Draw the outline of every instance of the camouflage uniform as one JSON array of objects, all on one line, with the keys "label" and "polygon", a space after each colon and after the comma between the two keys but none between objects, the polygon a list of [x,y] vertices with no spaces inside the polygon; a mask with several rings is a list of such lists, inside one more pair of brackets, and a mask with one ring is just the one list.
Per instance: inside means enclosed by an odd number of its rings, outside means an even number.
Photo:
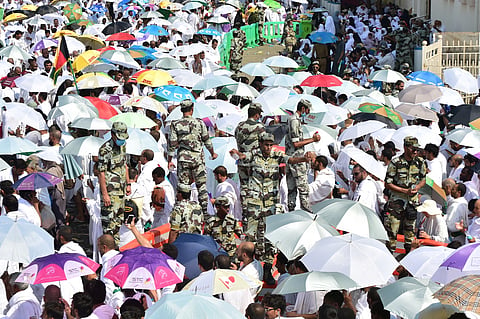
[{"label": "camouflage uniform", "polygon": [[400,65],[403,63],[408,63],[409,65],[413,65],[412,54],[415,44],[413,40],[411,32],[408,29],[403,31],[395,31],[394,34],[396,41],[396,53],[395,70],[400,70]]},{"label": "camouflage uniform", "polygon": [[[117,243],[119,242],[119,229],[123,222],[125,204],[126,182],[127,171],[126,167],[127,163],[126,146],[117,146],[111,138],[101,146],[99,150],[98,161],[98,171],[104,172],[107,190],[111,203],[109,207],[104,206],[103,197],[101,199],[101,217],[104,233],[113,235]],[[112,134],[116,134],[117,138],[122,139],[128,138],[128,133],[126,133],[126,124],[116,121],[112,127]],[[117,122],[124,125],[126,135],[116,132]]]},{"label": "camouflage uniform", "polygon": [[213,146],[209,138],[206,126],[202,121],[191,116],[184,116],[182,119],[172,122],[170,130],[168,155],[173,156],[177,151],[177,166],[178,184],[183,184],[190,185],[194,180],[199,193],[198,198],[201,206],[206,212],[208,200],[208,195],[206,187],[206,175],[203,145],[213,154]]},{"label": "camouflage uniform", "polygon": [[265,12],[263,8],[259,8],[258,11],[258,43],[259,45],[263,45],[264,43],[263,30],[265,19]]},{"label": "camouflage uniform", "polygon": [[171,213],[170,217],[170,221],[171,229],[175,231],[179,231],[181,233],[188,233],[201,234],[204,218],[201,206],[198,203],[183,199],[176,203]]},{"label": "camouflage uniform", "polygon": [[[385,221],[385,227],[389,237],[389,241],[388,245],[390,250],[394,253],[396,246],[396,236],[403,224],[403,233],[405,237],[405,248],[409,251],[412,241],[415,236],[414,231],[417,214],[415,207],[419,205],[419,197],[418,193],[411,197],[405,194],[396,192],[391,190],[391,195],[387,204],[387,215]],[[415,156],[410,162],[406,160],[403,154],[397,158],[393,159],[387,168],[387,172],[385,182],[387,184],[392,184],[404,188],[410,188],[420,183],[425,178],[427,171],[426,164],[423,158]],[[405,137],[405,144],[408,145],[418,146],[417,138]]]},{"label": "camouflage uniform", "polygon": [[[246,152],[244,162],[249,164],[250,168],[250,175],[248,187],[249,191],[247,197],[247,226],[245,234],[247,235],[248,239],[256,244],[257,252],[260,260],[270,264],[273,262],[274,252],[273,246],[264,236],[266,226],[265,221],[267,216],[284,212],[279,202],[279,164],[288,162],[289,156],[277,151],[272,151],[266,159],[259,148]],[[273,135],[263,132],[260,138],[264,136],[271,136],[271,141],[273,141]]]},{"label": "camouflage uniform", "polygon": [[232,215],[229,214],[223,219],[217,216],[209,216],[206,221],[204,230],[204,234],[212,236],[216,240],[219,245],[223,247],[230,257],[232,259],[234,259],[236,255],[236,249],[237,247],[235,234],[239,237],[242,235],[243,230],[239,224]]},{"label": "camouflage uniform", "polygon": [[284,28],[284,32],[282,38],[282,42],[284,42],[288,56],[291,57],[293,53],[293,48],[296,44],[297,40],[296,39],[296,35],[295,30],[293,26],[294,25],[290,26],[289,25],[287,20],[287,24],[285,24]]},{"label": "camouflage uniform", "polygon": [[233,37],[231,40],[230,63],[230,70],[235,73],[238,73],[242,65],[243,53],[244,48],[246,43],[246,33],[242,30],[233,30]]},{"label": "camouflage uniform", "polygon": [[[296,164],[286,164],[286,172],[288,192],[288,207],[289,211],[295,210],[297,194],[297,189],[299,194],[301,207],[304,210],[311,211],[308,199],[309,197],[309,188],[307,178],[307,163],[300,163]],[[305,152],[304,147],[295,148],[294,143],[303,141],[303,136],[301,119],[296,112],[288,119],[288,131],[285,140],[286,154],[290,156],[303,156]]]},{"label": "camouflage uniform", "polygon": [[[240,123],[237,127],[235,131],[235,136],[237,143],[239,151],[243,153],[251,151],[258,148],[259,145],[258,140],[260,134],[266,131],[263,123],[258,122],[252,119],[248,119]],[[242,203],[242,207],[245,217],[246,213],[246,203],[247,205],[246,197],[248,190],[248,185],[249,171],[248,167],[243,160],[239,160],[238,165],[238,170],[240,181]],[[249,108],[259,108],[261,111],[261,105],[257,103],[252,103]]]}]

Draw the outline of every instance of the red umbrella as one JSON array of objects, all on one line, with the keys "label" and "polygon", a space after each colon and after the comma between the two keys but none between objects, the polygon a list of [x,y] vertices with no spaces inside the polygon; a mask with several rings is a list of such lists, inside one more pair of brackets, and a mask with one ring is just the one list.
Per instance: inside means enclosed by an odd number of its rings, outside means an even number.
[{"label": "red umbrella", "polygon": [[342,81],[335,76],[331,75],[318,74],[320,75],[316,75],[310,76],[304,80],[301,84],[301,86],[316,87],[327,87],[338,86],[342,85]]},{"label": "red umbrella", "polygon": [[134,36],[128,33],[124,32],[120,32],[111,35],[106,38],[105,41],[135,41],[136,39]]},{"label": "red umbrella", "polygon": [[109,50],[115,50],[115,48],[111,46],[106,46],[108,47],[102,47],[104,48],[97,49],[97,51],[102,52],[102,53]]},{"label": "red umbrella", "polygon": [[141,70],[133,74],[128,81],[129,82],[131,82],[136,83],[137,81],[137,77],[143,73],[147,71],[149,71],[149,69],[143,69],[145,70]]},{"label": "red umbrella", "polygon": [[84,97],[87,99],[96,107],[99,113],[99,118],[104,119],[109,119],[114,116],[120,113],[118,113],[118,112],[112,105],[105,101],[101,99],[94,97]]}]

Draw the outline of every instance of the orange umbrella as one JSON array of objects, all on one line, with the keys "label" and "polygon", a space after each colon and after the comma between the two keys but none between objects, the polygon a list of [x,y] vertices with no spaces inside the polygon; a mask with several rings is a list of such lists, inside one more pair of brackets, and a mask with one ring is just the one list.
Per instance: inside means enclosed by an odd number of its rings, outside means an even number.
[{"label": "orange umbrella", "polygon": [[175,85],[176,83],[168,72],[160,70],[147,70],[138,75],[137,79],[137,83],[153,87],[157,87],[165,85]]}]

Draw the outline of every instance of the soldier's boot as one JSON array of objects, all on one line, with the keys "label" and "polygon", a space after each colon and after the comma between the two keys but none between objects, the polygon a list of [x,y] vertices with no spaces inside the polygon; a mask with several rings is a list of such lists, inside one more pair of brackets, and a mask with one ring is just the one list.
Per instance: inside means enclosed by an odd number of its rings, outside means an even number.
[{"label": "soldier's boot", "polygon": [[272,274],[272,264],[268,263],[265,263],[263,267],[264,274],[263,281],[268,285],[275,285],[276,282]]}]

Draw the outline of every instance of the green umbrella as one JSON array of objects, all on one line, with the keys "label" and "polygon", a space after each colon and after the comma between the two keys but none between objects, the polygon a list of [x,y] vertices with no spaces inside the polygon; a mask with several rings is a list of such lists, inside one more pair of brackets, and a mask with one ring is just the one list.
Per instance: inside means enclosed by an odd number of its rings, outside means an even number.
[{"label": "green umbrella", "polygon": [[126,127],[135,128],[150,128],[156,125],[156,123],[146,116],[142,114],[138,113],[130,112],[125,112],[127,113],[122,113],[115,116],[109,120],[113,123],[118,121],[123,122],[128,126]]},{"label": "green umbrella", "polygon": [[81,18],[82,14],[82,10],[80,6],[77,4],[68,4],[63,8],[63,12],[66,17],[68,18],[69,22],[73,22],[76,21]]},{"label": "green umbrella", "polygon": [[402,125],[403,120],[400,114],[399,114],[392,109],[386,106],[381,104],[367,103],[362,103],[358,109],[362,112],[369,113],[375,113],[390,119],[391,120],[397,125]]},{"label": "green umbrella", "polygon": [[273,292],[275,294],[286,294],[300,292],[325,290],[326,291],[348,289],[358,287],[357,283],[347,276],[341,273],[335,272],[325,272],[313,271],[310,272],[299,274],[289,276],[276,287]]},{"label": "green umbrella", "polygon": [[167,19],[172,16],[174,16],[174,13],[171,11],[167,9],[160,8],[157,10],[163,17],[163,18]]},{"label": "green umbrella", "polygon": [[390,311],[399,316],[406,319],[414,319],[415,315],[432,304],[439,302],[435,297],[431,296],[442,287],[441,286],[425,279],[419,279],[411,277],[405,277],[385,287],[377,290],[385,309]]},{"label": "green umbrella", "polygon": [[279,4],[277,1],[273,0],[265,0],[264,3],[266,5],[273,9],[277,9],[281,8],[280,2]]}]

